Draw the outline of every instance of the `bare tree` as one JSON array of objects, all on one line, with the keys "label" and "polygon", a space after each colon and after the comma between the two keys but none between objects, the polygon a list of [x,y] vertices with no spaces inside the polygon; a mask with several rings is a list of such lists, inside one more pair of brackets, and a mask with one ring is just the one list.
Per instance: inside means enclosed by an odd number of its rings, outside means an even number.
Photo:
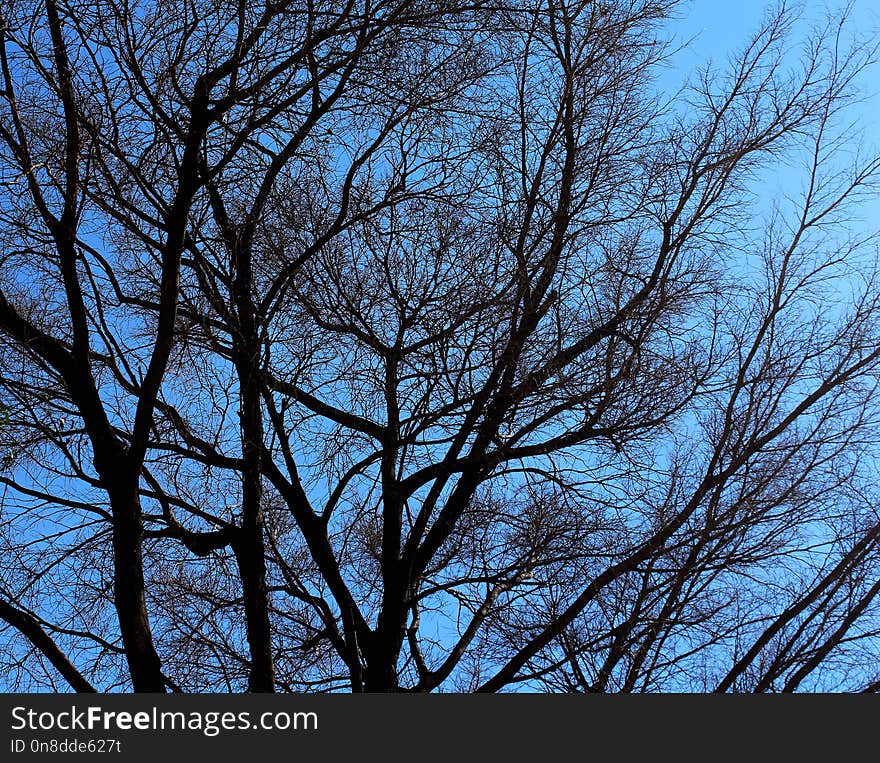
[{"label": "bare tree", "polygon": [[[858,83],[877,50],[848,32],[842,12],[806,36],[795,12],[781,5],[724,67],[699,71],[671,98],[659,87],[676,1],[498,3],[403,0],[255,3],[12,1],[0,15],[0,330],[0,483],[0,613],[7,687],[55,688],[58,675],[73,689],[309,691],[713,691],[876,690],[880,597],[875,449],[880,336],[876,240],[856,218],[859,202],[876,190],[880,160],[857,150]],[[782,198],[767,181],[775,166],[803,166],[802,186]]]}]

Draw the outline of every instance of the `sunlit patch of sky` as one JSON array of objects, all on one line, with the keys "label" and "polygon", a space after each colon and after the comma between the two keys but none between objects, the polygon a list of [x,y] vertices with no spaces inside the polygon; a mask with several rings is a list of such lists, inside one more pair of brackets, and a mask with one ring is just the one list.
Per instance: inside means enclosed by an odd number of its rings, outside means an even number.
[{"label": "sunlit patch of sky", "polygon": [[[880,4],[873,0],[840,0],[802,0],[798,2],[769,2],[765,0],[687,0],[681,7],[675,20],[668,28],[675,50],[669,61],[669,66],[658,81],[663,90],[671,93],[706,63],[722,70],[758,28],[766,15],[783,6],[791,10],[798,19],[792,30],[791,61],[795,64],[804,39],[814,29],[821,28],[829,15],[836,16],[843,12],[847,16],[840,40],[844,47],[856,41],[871,41],[876,45],[880,34]],[[853,140],[849,148],[860,152],[862,159],[880,152],[880,64],[873,64],[855,82],[860,98],[844,114],[853,129]],[[798,184],[804,177],[803,167],[794,162],[763,179],[769,199],[796,192]],[[859,221],[863,230],[880,228],[880,191],[864,201]]]}]

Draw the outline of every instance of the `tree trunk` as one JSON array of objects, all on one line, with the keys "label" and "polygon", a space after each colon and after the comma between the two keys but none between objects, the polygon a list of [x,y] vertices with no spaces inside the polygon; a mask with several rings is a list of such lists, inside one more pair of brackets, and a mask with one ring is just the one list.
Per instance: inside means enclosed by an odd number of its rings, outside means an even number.
[{"label": "tree trunk", "polygon": [[375,693],[399,692],[399,678],[397,668],[400,653],[405,635],[406,608],[404,595],[397,596],[392,592],[384,598],[386,603],[379,615],[377,627],[373,635],[367,657],[364,691]]},{"label": "tree trunk", "polygon": [[140,503],[135,490],[129,486],[119,491],[110,490],[113,516],[114,599],[123,643],[133,686],[135,692],[165,693],[166,681],[162,672],[160,659],[155,649],[146,605],[142,547],[143,529]]},{"label": "tree trunk", "polygon": [[265,554],[262,533],[262,520],[254,521],[246,519],[240,534],[233,546],[237,561],[241,582],[251,663],[247,688],[251,692],[274,692],[274,664],[271,643],[271,630],[266,582]]},{"label": "tree trunk", "polygon": [[[240,415],[243,464],[242,477],[242,526],[234,547],[241,580],[251,664],[247,688],[252,692],[274,692],[274,673],[263,533],[264,520],[263,516],[262,463],[263,427],[259,380],[259,370],[255,367],[259,357],[259,347],[253,322],[253,308],[247,296],[238,296],[242,307],[244,331],[250,339],[241,351],[236,363],[241,392]],[[237,284],[241,294],[247,294],[249,287],[245,284]]]}]

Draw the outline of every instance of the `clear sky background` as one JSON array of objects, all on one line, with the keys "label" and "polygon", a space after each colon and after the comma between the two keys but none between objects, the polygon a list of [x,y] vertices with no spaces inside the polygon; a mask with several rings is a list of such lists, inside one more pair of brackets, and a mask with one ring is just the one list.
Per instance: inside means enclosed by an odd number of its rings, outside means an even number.
[{"label": "clear sky background", "polygon": [[[767,11],[779,6],[781,0],[686,0],[680,11],[680,18],[669,27],[682,47],[673,57],[669,80],[672,86],[685,80],[690,72],[711,60],[716,66],[723,67],[729,55],[738,51],[756,29]],[[808,33],[811,26],[820,25],[827,13],[849,6],[848,34],[872,37],[876,43],[880,40],[880,0],[788,0],[785,5],[796,10],[802,20],[798,33]],[[858,81],[865,100],[852,110],[850,118],[864,128],[864,156],[880,154],[880,65],[876,65]],[[863,208],[863,231],[880,229],[880,192],[873,199],[867,200]],[[801,176],[796,168],[780,168],[774,177],[766,178],[768,194],[773,195],[773,184],[779,189],[797,182]]]},{"label": "clear sky background", "polygon": [[[683,62],[690,58],[695,64],[710,55],[720,61],[727,52],[738,47],[756,27],[766,10],[778,6],[780,2],[771,0],[688,0],[683,6],[682,17],[676,26],[683,40],[695,35],[694,43],[683,52]],[[850,17],[853,30],[860,33],[876,32],[880,27],[880,2],[876,0],[850,0]],[[800,14],[806,24],[820,20],[827,11],[845,7],[847,0],[801,0],[797,2],[786,2],[787,6],[801,9]],[[875,99],[875,106],[880,105]]]}]

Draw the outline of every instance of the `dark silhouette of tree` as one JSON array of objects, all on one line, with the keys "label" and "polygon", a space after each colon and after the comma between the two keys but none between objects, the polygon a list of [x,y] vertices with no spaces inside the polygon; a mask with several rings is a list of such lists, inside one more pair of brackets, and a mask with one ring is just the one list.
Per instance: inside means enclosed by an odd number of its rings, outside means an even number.
[{"label": "dark silhouette of tree", "polygon": [[[844,12],[802,36],[797,13],[781,5],[723,68],[706,67],[670,98],[660,86],[675,0],[498,3],[416,0],[274,2],[10,0],[0,12],[0,484],[0,617],[7,688],[54,688],[59,674],[76,691],[400,691],[712,691],[877,690],[880,607],[880,520],[876,479],[880,313],[875,240],[856,219],[859,200],[876,191],[880,161],[857,150],[858,81],[877,51],[847,31]],[[802,184],[785,197],[768,180],[776,167],[802,166]]]}]

